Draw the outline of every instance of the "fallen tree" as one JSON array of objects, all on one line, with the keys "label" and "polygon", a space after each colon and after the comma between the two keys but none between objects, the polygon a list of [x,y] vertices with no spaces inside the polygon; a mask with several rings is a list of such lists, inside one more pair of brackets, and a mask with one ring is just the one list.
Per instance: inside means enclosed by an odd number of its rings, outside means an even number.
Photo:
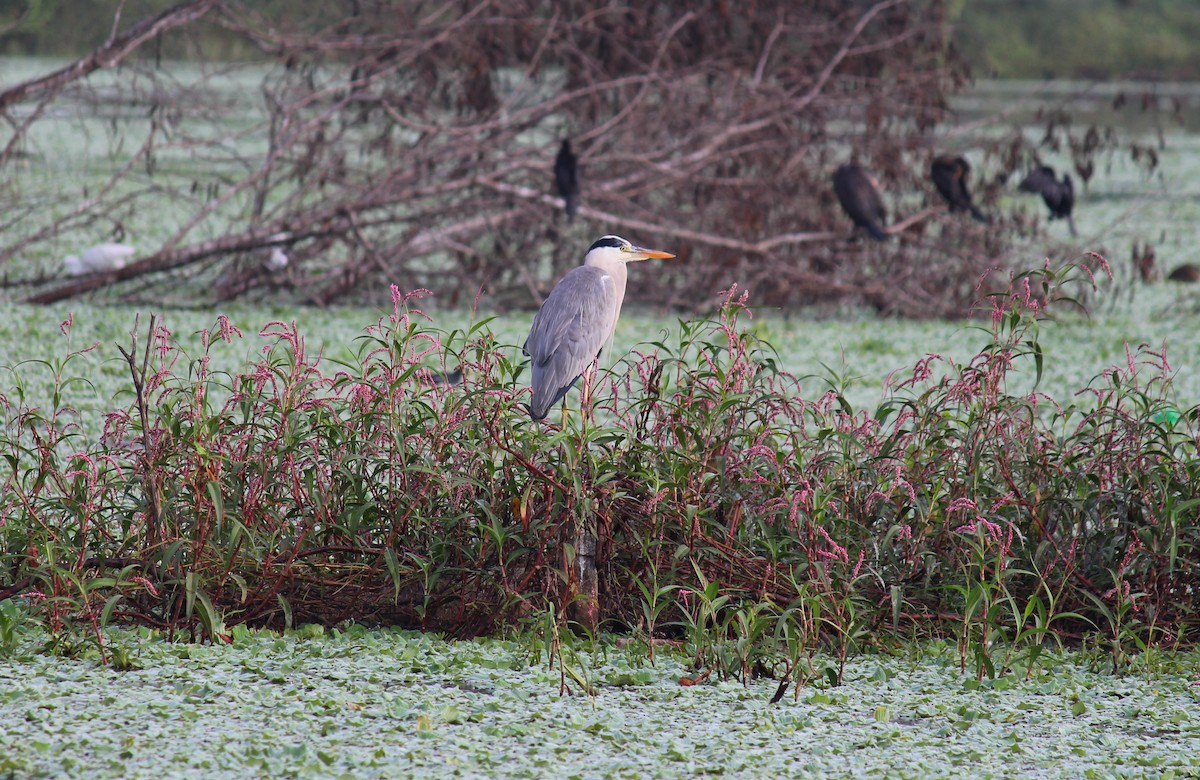
[{"label": "fallen tree", "polygon": [[[356,3],[301,21],[226,0],[186,2],[115,34],[95,52],[55,72],[0,92],[0,108],[13,132],[0,152],[0,165],[15,176],[0,196],[4,217],[0,266],[25,257],[53,258],[97,240],[136,240],[137,261],[101,275],[61,279],[57,269],[11,274],[39,304],[106,289],[125,299],[190,301],[284,294],[319,305],[342,300],[379,301],[390,284],[431,289],[442,303],[464,305],[482,295],[491,310],[534,305],[598,234],[621,233],[673,249],[681,258],[631,298],[686,309],[709,308],[715,292],[737,282],[763,305],[863,301],[884,312],[911,316],[961,316],[975,299],[978,281],[990,267],[1007,265],[1011,218],[986,229],[949,215],[926,178],[937,137],[960,148],[975,142],[946,131],[948,96],[967,76],[949,44],[941,1],[884,0],[875,4],[679,1],[639,9],[584,2]],[[833,197],[829,174],[847,159],[866,162],[881,181],[892,209],[893,239],[882,247],[858,240]],[[28,190],[29,168],[53,168],[47,125],[68,122],[112,166],[96,175],[51,176],[53,187]],[[240,66],[208,61],[201,42],[192,43],[192,69],[164,66],[150,51],[220,35],[250,43],[263,61]],[[581,208],[571,223],[552,184],[553,154],[569,136],[582,160]],[[1006,172],[1026,165],[1024,153],[1010,154],[1002,139],[985,143]],[[977,196],[987,199],[1003,184],[1003,175],[979,184]]]}]

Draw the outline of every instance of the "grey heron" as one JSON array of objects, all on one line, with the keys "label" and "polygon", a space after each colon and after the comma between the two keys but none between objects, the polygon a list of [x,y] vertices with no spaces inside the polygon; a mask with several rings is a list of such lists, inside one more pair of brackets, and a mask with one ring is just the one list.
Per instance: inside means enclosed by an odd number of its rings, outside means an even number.
[{"label": "grey heron", "polygon": [[874,240],[887,241],[888,235],[883,226],[886,221],[886,213],[877,183],[863,166],[856,164],[847,164],[838,168],[833,175],[833,182],[835,193],[842,207],[856,225],[865,229]]},{"label": "grey heron", "polygon": [[1051,213],[1051,219],[1060,218],[1066,219],[1072,236],[1077,236],[1072,214],[1075,199],[1072,180],[1068,174],[1064,173],[1061,180],[1057,180],[1053,167],[1043,165],[1031,171],[1019,185],[1019,190],[1042,195],[1044,201]]},{"label": "grey heron", "polygon": [[943,155],[936,158],[932,162],[930,174],[936,188],[949,205],[951,212],[968,211],[977,222],[990,223],[990,219],[974,204],[968,188],[967,177],[970,171],[970,166],[962,156]]},{"label": "grey heron", "polygon": [[67,255],[63,261],[63,268],[67,274],[74,276],[97,272],[118,270],[124,267],[128,258],[132,257],[136,251],[135,247],[126,244],[116,243],[105,243],[90,247],[78,255]]},{"label": "grey heron", "polygon": [[577,158],[572,152],[569,139],[563,141],[560,149],[556,157],[554,170],[556,186],[559,194],[564,198],[565,211],[569,219],[573,219],[578,209],[579,182]]},{"label": "grey heron", "polygon": [[582,265],[571,270],[557,283],[535,316],[523,352],[531,358],[531,400],[527,408],[533,420],[543,419],[551,407],[562,399],[585,371],[596,362],[600,352],[613,335],[619,316],[627,284],[627,263],[640,260],[674,258],[672,253],[638,247],[620,236],[606,235],[591,244]]}]

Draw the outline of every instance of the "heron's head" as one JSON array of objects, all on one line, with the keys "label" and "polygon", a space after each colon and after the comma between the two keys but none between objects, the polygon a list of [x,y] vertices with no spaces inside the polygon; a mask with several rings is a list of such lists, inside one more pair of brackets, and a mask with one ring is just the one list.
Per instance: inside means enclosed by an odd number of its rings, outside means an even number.
[{"label": "heron's head", "polygon": [[621,237],[613,235],[605,235],[594,242],[589,249],[585,257],[584,265],[593,265],[614,262],[624,263],[649,259],[667,259],[676,257],[672,253],[640,247]]}]

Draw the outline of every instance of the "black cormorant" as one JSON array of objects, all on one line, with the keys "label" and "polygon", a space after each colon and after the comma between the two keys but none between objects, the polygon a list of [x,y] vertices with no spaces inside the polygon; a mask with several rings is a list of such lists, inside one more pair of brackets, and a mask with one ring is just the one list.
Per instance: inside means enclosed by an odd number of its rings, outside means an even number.
[{"label": "black cormorant", "polygon": [[856,164],[847,164],[838,168],[833,175],[833,186],[841,206],[857,225],[867,230],[871,237],[878,241],[885,241],[889,237],[883,226],[886,221],[886,211],[877,185],[865,168]]},{"label": "black cormorant", "polygon": [[557,155],[554,168],[557,191],[564,198],[565,210],[569,219],[573,219],[578,209],[579,183],[577,160],[571,149],[570,140],[563,140],[561,147]]},{"label": "black cormorant", "polygon": [[949,204],[951,212],[969,211],[973,218],[981,222],[990,223],[990,219],[973,203],[968,187],[967,178],[971,168],[962,156],[943,155],[934,159],[931,166],[931,177],[938,191]]},{"label": "black cormorant", "polygon": [[1021,191],[1041,194],[1051,213],[1051,219],[1062,218],[1067,220],[1072,236],[1077,236],[1072,214],[1074,203],[1073,183],[1069,175],[1064,173],[1061,180],[1057,180],[1053,167],[1043,165],[1032,170],[1018,186]]}]

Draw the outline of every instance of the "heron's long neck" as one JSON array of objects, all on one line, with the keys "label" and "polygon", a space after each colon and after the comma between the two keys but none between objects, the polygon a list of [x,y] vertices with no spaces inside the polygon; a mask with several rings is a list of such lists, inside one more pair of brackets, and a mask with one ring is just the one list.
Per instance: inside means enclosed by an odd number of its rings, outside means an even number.
[{"label": "heron's long neck", "polygon": [[590,258],[585,261],[586,265],[597,267],[606,273],[613,279],[616,295],[616,306],[613,315],[608,336],[611,337],[621,310],[627,284],[627,271],[626,262],[619,260],[610,260],[606,258]]}]

